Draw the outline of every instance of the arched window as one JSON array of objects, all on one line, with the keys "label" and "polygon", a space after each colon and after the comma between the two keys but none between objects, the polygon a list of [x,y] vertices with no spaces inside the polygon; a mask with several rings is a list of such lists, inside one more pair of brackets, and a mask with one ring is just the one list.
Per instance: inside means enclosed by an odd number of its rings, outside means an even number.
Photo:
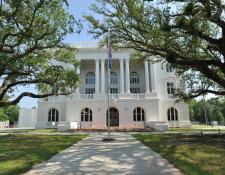
[{"label": "arched window", "polygon": [[169,108],[167,112],[168,121],[178,121],[178,113],[176,109],[172,107],[173,108]]},{"label": "arched window", "polygon": [[173,70],[172,66],[168,63],[166,65],[166,72],[173,72]]},{"label": "arched window", "polygon": [[117,84],[118,82],[117,78],[117,74],[114,72],[110,72],[110,84]]},{"label": "arched window", "polygon": [[95,84],[95,74],[93,72],[89,72],[88,74],[87,72],[86,79],[86,84],[90,84],[91,85]]},{"label": "arched window", "polygon": [[130,75],[130,83],[133,84],[139,84],[139,76],[137,72],[131,72]]},{"label": "arched window", "polygon": [[89,108],[85,108],[81,110],[81,121],[84,122],[91,122],[92,120],[92,110]]},{"label": "arched window", "polygon": [[145,119],[145,113],[143,109],[144,108],[138,107],[134,109],[133,114],[133,121],[144,121]]},{"label": "arched window", "polygon": [[48,115],[48,122],[58,122],[59,117],[59,113],[57,109],[53,108],[49,110]]}]

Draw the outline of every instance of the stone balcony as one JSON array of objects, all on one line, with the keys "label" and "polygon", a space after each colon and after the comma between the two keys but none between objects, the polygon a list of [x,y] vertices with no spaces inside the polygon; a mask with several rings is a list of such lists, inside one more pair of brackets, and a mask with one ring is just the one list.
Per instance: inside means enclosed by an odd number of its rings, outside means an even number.
[{"label": "stone balcony", "polygon": [[[78,100],[82,101],[97,100],[107,100],[108,98],[108,94],[81,94],[77,93],[67,96],[54,96],[38,100],[41,102],[51,102],[62,101],[62,102],[66,100]],[[122,99],[147,99],[156,98],[158,97],[156,92],[152,92],[150,93],[146,93],[134,94],[130,93],[116,94],[110,94],[110,99],[115,99],[113,100]]]},{"label": "stone balcony", "polygon": [[[109,97],[111,99],[146,99],[155,98],[157,97],[157,93],[155,92],[151,92],[153,93],[144,94],[146,93],[134,94],[131,93],[127,94],[128,93],[120,94],[110,94]],[[108,98],[108,94],[75,94],[73,97],[77,99],[86,100],[91,100],[102,99],[106,99]]]}]

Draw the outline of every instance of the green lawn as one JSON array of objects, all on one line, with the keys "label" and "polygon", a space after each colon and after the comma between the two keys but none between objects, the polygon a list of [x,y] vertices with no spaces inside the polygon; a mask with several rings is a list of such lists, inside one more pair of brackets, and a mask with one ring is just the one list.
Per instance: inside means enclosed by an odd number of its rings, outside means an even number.
[{"label": "green lawn", "polygon": [[0,136],[0,175],[14,175],[23,173],[32,168],[32,166],[50,158],[56,154],[87,136],[87,135],[44,135],[14,134]]},{"label": "green lawn", "polygon": [[60,132],[56,129],[11,129],[9,128],[5,130],[0,130],[0,133],[51,133]]},{"label": "green lawn", "polygon": [[184,132],[191,132],[200,131],[198,132],[203,131],[203,132],[206,131],[204,132],[209,131],[213,131],[218,132],[218,130],[223,131],[225,131],[225,126],[216,126],[212,127],[211,125],[192,125],[192,127],[190,128],[170,128],[169,131]]},{"label": "green lawn", "polygon": [[192,135],[190,136],[179,134],[161,134],[157,135],[141,134],[132,135],[142,142],[156,152],[157,152],[164,157],[178,168],[188,175],[225,175],[225,135],[197,136]]}]

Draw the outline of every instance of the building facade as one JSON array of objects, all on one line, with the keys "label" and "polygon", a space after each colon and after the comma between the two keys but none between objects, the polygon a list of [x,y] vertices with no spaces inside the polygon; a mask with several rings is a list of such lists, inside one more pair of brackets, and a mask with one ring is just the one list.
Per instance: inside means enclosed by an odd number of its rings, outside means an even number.
[{"label": "building facade", "polygon": [[[110,126],[123,128],[130,127],[142,127],[145,125],[167,125],[177,127],[190,127],[190,123],[188,105],[182,102],[176,103],[172,96],[173,91],[175,87],[179,86],[179,79],[173,71],[169,64],[156,63],[154,64],[147,61],[138,61],[132,59],[130,50],[117,50],[112,52],[112,68],[110,74],[110,89],[108,87],[108,79],[107,52],[105,48],[100,49],[96,47],[87,45],[84,47],[80,47],[76,54],[76,58],[80,63],[80,69],[78,72],[80,75],[80,85],[72,95],[68,96],[57,96],[39,100],[38,103],[36,128],[55,128],[64,129],[87,128],[106,128],[108,123],[107,118],[108,102],[110,107]],[[109,99],[107,91],[110,90]]]}]

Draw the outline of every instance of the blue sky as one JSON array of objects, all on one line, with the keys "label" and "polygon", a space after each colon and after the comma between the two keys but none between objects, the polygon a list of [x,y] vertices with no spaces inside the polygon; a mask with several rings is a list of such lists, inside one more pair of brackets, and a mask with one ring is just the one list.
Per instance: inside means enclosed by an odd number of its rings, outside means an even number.
[{"label": "blue sky", "polygon": [[[91,14],[89,8],[92,3],[96,1],[94,0],[68,0],[69,4],[68,10],[73,14],[76,19],[81,19],[83,24],[83,29],[81,33],[80,34],[76,34],[68,35],[65,39],[66,42],[70,43],[74,43],[84,41],[91,41],[93,40],[91,36],[87,33],[88,26],[84,19],[82,18],[84,14]],[[27,97],[25,97],[19,102],[20,107],[27,108],[31,108],[35,106],[37,106],[37,101],[38,100]],[[20,87],[22,88],[18,88],[18,95],[20,91],[27,91],[36,92],[35,88],[34,87],[30,87],[24,88],[26,87]]]}]

